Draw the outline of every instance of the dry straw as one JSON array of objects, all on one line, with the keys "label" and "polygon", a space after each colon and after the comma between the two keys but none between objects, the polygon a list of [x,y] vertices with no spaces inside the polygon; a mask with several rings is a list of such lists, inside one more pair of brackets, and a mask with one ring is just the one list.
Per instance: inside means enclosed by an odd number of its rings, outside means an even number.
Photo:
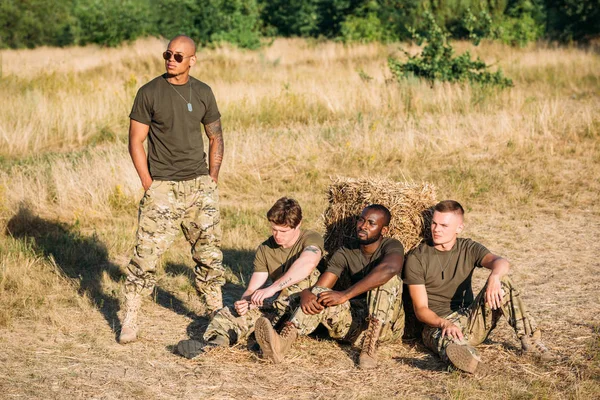
[{"label": "dry straw", "polygon": [[406,252],[418,244],[428,234],[429,230],[423,228],[429,225],[431,216],[431,208],[436,202],[434,185],[427,183],[419,183],[398,182],[382,179],[363,179],[335,178],[331,184],[328,191],[329,206],[323,216],[326,228],[325,239],[326,250],[331,254],[349,240],[355,237],[355,226],[357,218],[365,206],[372,204],[381,204],[390,210],[392,217],[388,236],[398,239],[403,245]]}]

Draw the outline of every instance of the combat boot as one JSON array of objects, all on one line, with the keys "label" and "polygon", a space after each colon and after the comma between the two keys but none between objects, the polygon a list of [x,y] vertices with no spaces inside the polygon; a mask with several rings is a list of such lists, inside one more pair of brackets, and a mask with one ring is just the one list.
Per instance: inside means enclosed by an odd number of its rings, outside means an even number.
[{"label": "combat boot", "polygon": [[291,322],[286,322],[286,323],[280,334],[277,334],[270,321],[265,317],[261,317],[256,323],[255,328],[255,337],[262,350],[263,357],[271,360],[275,363],[279,363],[283,361],[285,355],[290,349],[292,344],[296,339],[298,334],[297,329]]},{"label": "combat boot", "polygon": [[555,359],[555,357],[544,344],[541,340],[541,330],[537,329],[532,335],[533,336],[524,335],[520,338],[522,346],[523,353],[528,354],[535,356],[544,361],[550,361]]},{"label": "combat boot", "polygon": [[182,356],[188,359],[193,359],[201,354],[211,348],[229,346],[230,343],[229,338],[220,335],[216,335],[205,343],[192,339],[180,341],[177,346],[177,352]]},{"label": "combat boot", "polygon": [[141,306],[141,295],[134,293],[127,293],[125,302],[126,314],[122,324],[121,330],[119,338],[119,343],[124,344],[136,341],[138,329],[137,320],[138,312]]},{"label": "combat boot", "polygon": [[451,363],[458,369],[473,374],[483,374],[485,367],[475,348],[467,344],[450,343],[446,348],[446,354]]},{"label": "combat boot", "polygon": [[362,369],[372,369],[377,367],[377,356],[376,352],[377,348],[377,344],[381,331],[383,325],[380,320],[374,317],[368,317],[368,327],[365,333],[361,351],[359,358],[359,367]]}]

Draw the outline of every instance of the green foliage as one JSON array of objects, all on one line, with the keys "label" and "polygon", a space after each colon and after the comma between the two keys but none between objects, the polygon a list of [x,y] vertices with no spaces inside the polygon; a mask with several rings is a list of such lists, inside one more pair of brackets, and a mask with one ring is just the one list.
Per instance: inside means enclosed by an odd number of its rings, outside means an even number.
[{"label": "green foliage", "polygon": [[432,85],[435,81],[446,82],[464,82],[504,88],[513,86],[512,80],[503,76],[501,69],[494,72],[488,71],[488,66],[479,58],[472,60],[468,51],[455,58],[453,49],[447,41],[447,35],[437,24],[432,14],[425,13],[426,25],[422,35],[414,33],[418,43],[427,42],[420,55],[411,56],[407,52],[408,59],[405,63],[391,57],[387,60],[391,72],[399,79],[414,76],[428,80]]},{"label": "green foliage", "polygon": [[15,48],[27,47],[31,48],[43,45],[61,46],[73,43],[73,37],[71,32],[74,19],[70,11],[73,5],[73,1],[51,2],[44,0],[1,0],[0,5],[0,48],[10,47]]},{"label": "green foliage", "polygon": [[110,46],[116,46],[125,41],[130,41],[149,33],[150,27],[148,23],[151,15],[151,11],[147,2],[136,0],[76,0],[74,15],[77,20],[78,39],[75,43],[82,44],[95,43]]},{"label": "green foliage", "polygon": [[274,28],[274,33],[283,36],[316,36],[319,32],[319,8],[320,0],[261,0],[261,6],[262,10],[261,17],[264,24]]},{"label": "green foliage", "polygon": [[554,39],[558,39],[564,41],[585,41],[600,36],[600,0],[546,0],[548,26],[547,31],[548,36]]},{"label": "green foliage", "polygon": [[360,42],[365,43],[370,42],[381,41],[384,35],[384,31],[377,16],[374,12],[370,12],[364,17],[360,17],[351,15],[342,23],[340,32],[342,41],[347,42]]},{"label": "green foliage", "polygon": [[544,36],[565,41],[584,41],[600,35],[600,0],[361,0],[76,0],[53,1],[48,0],[1,0],[0,5],[0,48],[33,47],[43,45],[60,46],[93,43],[108,46],[113,46],[148,35],[163,36],[169,38],[179,34],[189,35],[204,46],[225,41],[244,48],[255,48],[259,46],[261,36],[289,36],[334,38],[347,42],[360,42],[409,40],[412,36],[407,27],[421,25],[426,12],[432,13],[438,25],[456,39],[469,38],[476,42],[485,37],[513,45],[523,46]]}]

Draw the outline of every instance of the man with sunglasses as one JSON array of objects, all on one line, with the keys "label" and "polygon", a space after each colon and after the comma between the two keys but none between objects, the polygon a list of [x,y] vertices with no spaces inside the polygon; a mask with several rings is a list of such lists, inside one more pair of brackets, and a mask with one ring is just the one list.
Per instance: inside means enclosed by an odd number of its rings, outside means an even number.
[{"label": "man with sunglasses", "polygon": [[[222,307],[221,287],[225,281],[220,247],[221,233],[217,181],[223,157],[224,145],[219,111],[211,87],[189,75],[189,69],[196,64],[196,45],[190,37],[180,35],[172,39],[163,55],[167,72],[139,88],[130,116],[129,151],[145,192],[139,207],[137,238],[133,256],[128,266],[128,274],[125,286],[125,304],[126,312],[119,339],[120,343],[128,343],[137,340],[137,315],[141,305],[142,297],[152,292],[156,282],[156,266],[158,259],[170,246],[181,228],[191,247],[192,257],[196,263],[195,272],[195,286],[209,313]],[[203,143],[201,124],[209,140],[208,165]],[[148,155],[142,145],[148,138]]]}]

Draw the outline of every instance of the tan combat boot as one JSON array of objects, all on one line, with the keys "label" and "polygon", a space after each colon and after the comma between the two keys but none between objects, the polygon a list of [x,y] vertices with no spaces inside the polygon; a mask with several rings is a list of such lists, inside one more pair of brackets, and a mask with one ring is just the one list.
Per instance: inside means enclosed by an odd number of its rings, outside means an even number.
[{"label": "tan combat boot", "polygon": [[458,369],[472,374],[483,375],[486,373],[486,367],[482,362],[475,348],[470,345],[466,344],[450,343],[446,348],[446,354],[452,365]]},{"label": "tan combat boot", "polygon": [[255,337],[262,350],[263,357],[271,360],[275,363],[279,363],[284,360],[284,355],[288,352],[298,335],[297,329],[291,322],[287,322],[279,335],[276,331],[275,331],[270,321],[265,317],[261,317],[256,323],[255,328]]},{"label": "tan combat boot", "polygon": [[119,343],[124,344],[134,342],[137,338],[138,327],[137,322],[137,318],[138,312],[141,306],[141,301],[142,299],[140,295],[136,293],[126,293],[126,303],[125,301],[126,314],[122,324],[121,330],[119,338]]},{"label": "tan combat boot", "polygon": [[377,356],[376,352],[377,348],[377,342],[379,338],[383,324],[376,317],[368,317],[368,327],[365,333],[361,352],[359,358],[359,367],[362,369],[372,369],[377,367]]},{"label": "tan combat boot", "polygon": [[541,340],[541,330],[537,329],[531,336],[525,335],[520,338],[522,346],[523,353],[532,355],[544,361],[550,361],[555,359],[555,357],[544,344]]}]

